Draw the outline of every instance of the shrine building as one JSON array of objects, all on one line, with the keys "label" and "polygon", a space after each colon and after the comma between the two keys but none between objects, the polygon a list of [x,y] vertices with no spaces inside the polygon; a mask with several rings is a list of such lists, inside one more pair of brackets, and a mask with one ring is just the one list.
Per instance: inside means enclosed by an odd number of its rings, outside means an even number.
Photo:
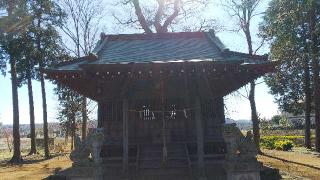
[{"label": "shrine building", "polygon": [[[101,179],[114,179],[126,177],[128,179],[217,179],[237,179],[251,173],[253,179],[259,179],[259,163],[255,161],[247,162],[243,159],[239,160],[227,158],[229,153],[228,148],[241,147],[245,137],[239,134],[240,141],[226,140],[225,131],[225,112],[224,97],[274,69],[275,63],[268,60],[267,56],[251,55],[232,51],[225,47],[212,30],[208,32],[189,32],[150,34],[131,34],[109,35],[102,34],[92,54],[67,62],[61,63],[54,67],[44,70],[48,78],[68,87],[82,95],[93,100],[98,103],[98,128],[103,134],[103,139],[99,148]],[[242,163],[246,163],[246,170],[237,170]],[[239,107],[239,112],[243,108],[251,107]]]}]

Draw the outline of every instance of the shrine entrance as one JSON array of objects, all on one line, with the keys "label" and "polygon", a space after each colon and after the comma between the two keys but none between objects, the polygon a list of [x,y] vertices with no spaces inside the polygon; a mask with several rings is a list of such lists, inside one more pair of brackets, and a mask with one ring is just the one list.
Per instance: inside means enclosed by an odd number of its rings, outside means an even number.
[{"label": "shrine entrance", "polygon": [[162,105],[161,101],[155,99],[153,100],[141,100],[139,101],[135,100],[131,105],[132,109],[129,110],[129,120],[133,125],[129,131],[131,136],[135,138],[136,143],[145,144],[143,143],[162,144],[164,145],[169,143],[182,142],[186,140],[187,130],[188,117],[192,116],[190,110],[183,108],[183,104],[181,100],[171,101],[166,102]]}]

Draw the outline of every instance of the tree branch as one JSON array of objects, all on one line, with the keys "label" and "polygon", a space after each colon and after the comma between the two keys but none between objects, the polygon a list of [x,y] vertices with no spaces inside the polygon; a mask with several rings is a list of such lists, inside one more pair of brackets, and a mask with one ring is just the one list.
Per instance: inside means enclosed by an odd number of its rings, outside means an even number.
[{"label": "tree branch", "polygon": [[265,38],[263,38],[260,44],[256,49],[254,52],[254,55],[257,54],[257,53],[263,46],[265,42]]},{"label": "tree branch", "polygon": [[182,0],[175,0],[174,5],[174,11],[167,19],[164,23],[162,27],[161,33],[162,32],[166,32],[168,31],[168,27],[179,14],[181,8],[180,7],[181,2],[180,1]]},{"label": "tree branch", "polygon": [[164,12],[164,0],[157,0],[158,4],[158,9],[155,16],[154,21],[154,25],[157,32],[160,32],[162,28],[161,23],[161,17],[163,16]]},{"label": "tree branch", "polygon": [[148,34],[153,33],[151,29],[150,29],[146,20],[142,12],[140,5],[139,0],[133,0],[134,8],[135,8],[135,12],[141,25],[141,26],[145,32],[146,33]]}]

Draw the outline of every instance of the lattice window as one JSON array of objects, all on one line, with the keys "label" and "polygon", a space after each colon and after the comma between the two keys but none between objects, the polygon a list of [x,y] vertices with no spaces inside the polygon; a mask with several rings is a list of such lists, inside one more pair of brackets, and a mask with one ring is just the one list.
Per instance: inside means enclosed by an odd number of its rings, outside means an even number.
[{"label": "lattice window", "polygon": [[106,113],[108,121],[117,121],[121,122],[122,120],[122,115],[123,111],[122,106],[122,102],[120,101],[111,101],[113,102],[108,102],[106,105]]}]

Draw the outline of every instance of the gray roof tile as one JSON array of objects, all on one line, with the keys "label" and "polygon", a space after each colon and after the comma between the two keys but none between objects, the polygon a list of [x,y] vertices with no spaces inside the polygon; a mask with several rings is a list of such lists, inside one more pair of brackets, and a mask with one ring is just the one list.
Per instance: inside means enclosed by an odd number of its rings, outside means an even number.
[{"label": "gray roof tile", "polygon": [[103,36],[101,40],[97,44],[95,50],[98,57],[98,61],[91,62],[84,60],[54,68],[54,70],[77,70],[82,69],[78,66],[81,64],[100,64],[123,63],[135,63],[152,62],[157,63],[161,62],[184,61],[193,61],[197,60],[210,61],[243,61],[247,63],[255,63],[264,62],[261,57],[248,55],[243,53],[232,52],[228,51],[222,43],[219,38],[215,36],[213,32],[188,32],[178,33],[150,34],[113,35]]}]

